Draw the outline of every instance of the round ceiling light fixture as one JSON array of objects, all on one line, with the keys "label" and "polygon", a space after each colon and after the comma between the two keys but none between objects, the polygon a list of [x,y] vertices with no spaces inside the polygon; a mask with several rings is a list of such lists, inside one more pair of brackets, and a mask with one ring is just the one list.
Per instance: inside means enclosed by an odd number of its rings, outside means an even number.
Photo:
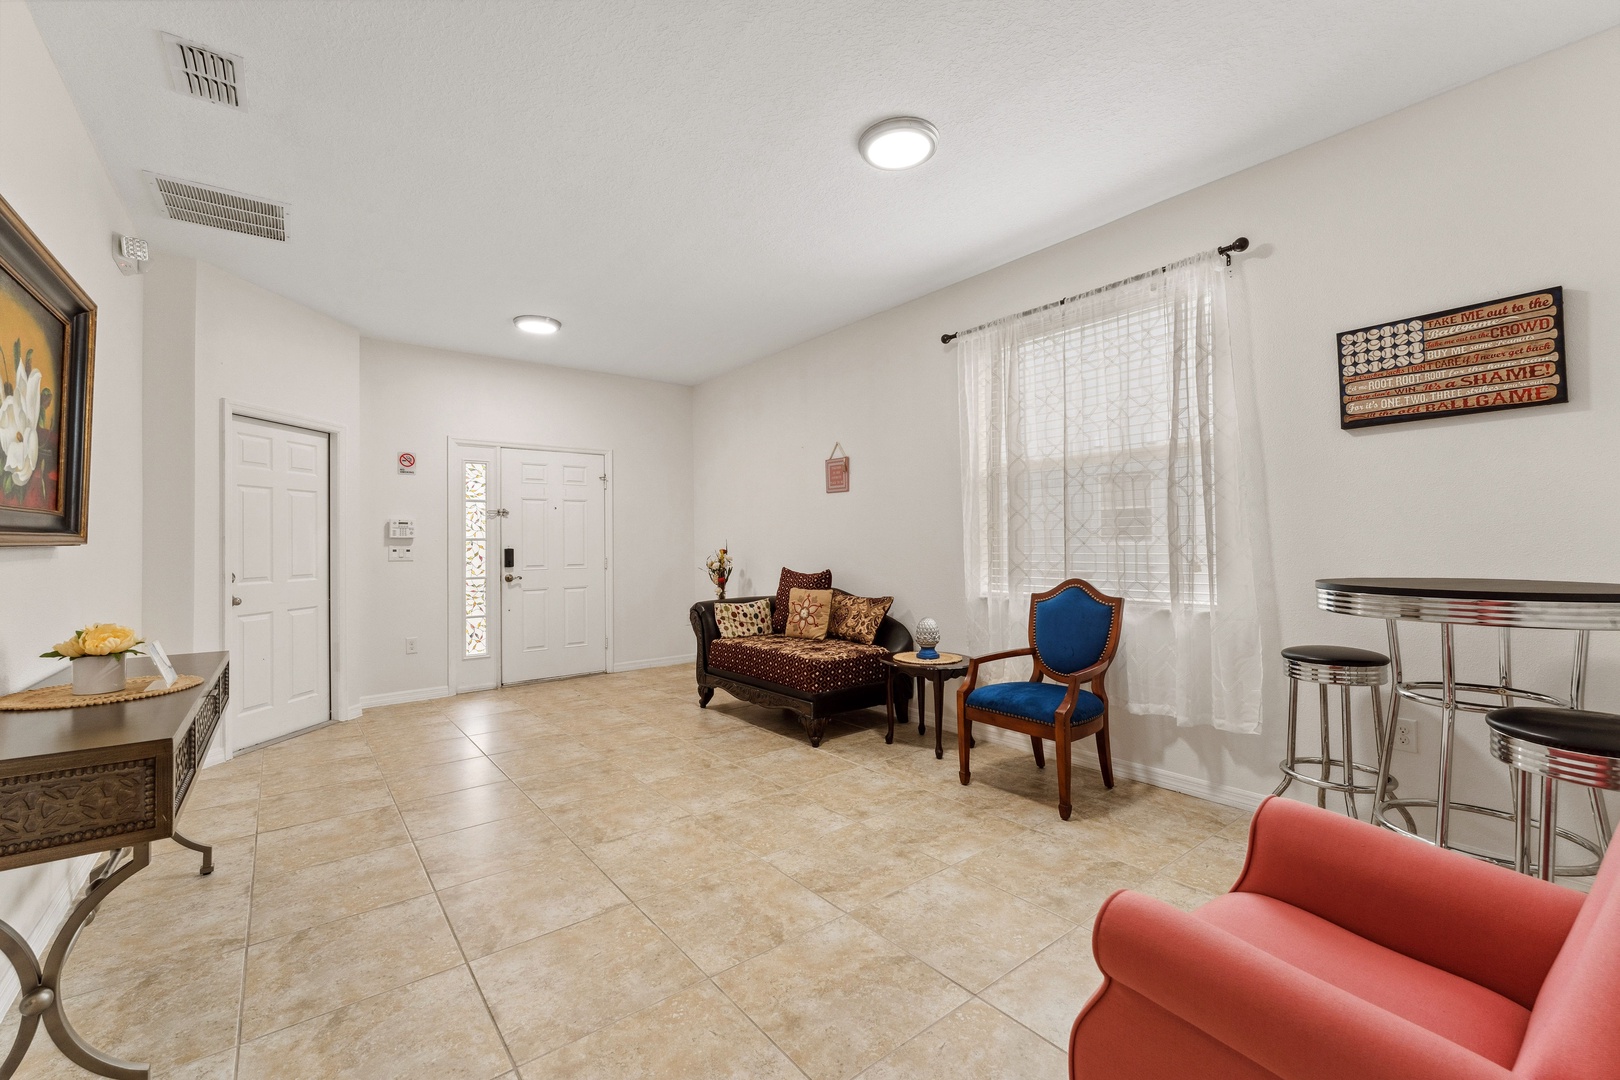
[{"label": "round ceiling light fixture", "polygon": [[860,153],[869,164],[877,168],[890,171],[909,169],[925,162],[932,157],[937,146],[938,132],[934,125],[923,119],[915,117],[893,117],[871,125],[861,136],[859,142]]},{"label": "round ceiling light fixture", "polygon": [[561,328],[561,322],[551,317],[535,315],[521,315],[513,318],[513,323],[518,329],[527,333],[538,335],[549,335],[557,333]]}]

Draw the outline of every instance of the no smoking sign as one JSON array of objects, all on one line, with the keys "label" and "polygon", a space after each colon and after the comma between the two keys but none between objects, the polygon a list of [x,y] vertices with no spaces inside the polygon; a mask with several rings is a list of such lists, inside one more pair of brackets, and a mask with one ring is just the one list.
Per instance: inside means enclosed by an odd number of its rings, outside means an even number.
[{"label": "no smoking sign", "polygon": [[416,469],[416,459],[413,453],[407,452],[403,452],[398,455],[398,471],[402,474],[414,474]]}]

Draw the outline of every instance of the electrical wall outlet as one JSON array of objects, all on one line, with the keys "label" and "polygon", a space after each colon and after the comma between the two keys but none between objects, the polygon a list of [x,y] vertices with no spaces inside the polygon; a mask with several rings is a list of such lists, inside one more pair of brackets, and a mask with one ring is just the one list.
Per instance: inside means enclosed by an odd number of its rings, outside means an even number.
[{"label": "electrical wall outlet", "polygon": [[1394,749],[1415,754],[1418,750],[1418,736],[1416,728],[1411,721],[1397,721],[1395,731]]},{"label": "electrical wall outlet", "polygon": [[407,655],[417,655],[417,637],[408,637],[404,640],[406,644],[405,651]]},{"label": "electrical wall outlet", "polygon": [[395,562],[414,561],[414,556],[412,548],[408,546],[389,546],[387,550],[389,562]]}]

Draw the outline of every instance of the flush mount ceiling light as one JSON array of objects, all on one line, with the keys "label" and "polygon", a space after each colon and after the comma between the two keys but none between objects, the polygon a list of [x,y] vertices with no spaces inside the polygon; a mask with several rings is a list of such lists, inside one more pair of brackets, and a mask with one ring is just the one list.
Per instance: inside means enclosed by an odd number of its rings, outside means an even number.
[{"label": "flush mount ceiling light", "polygon": [[538,335],[549,335],[557,333],[561,327],[561,322],[551,317],[534,315],[521,315],[513,319],[514,324],[518,329],[527,333]]},{"label": "flush mount ceiling light", "polygon": [[892,171],[912,168],[926,161],[935,153],[939,133],[934,125],[918,117],[893,117],[874,124],[861,135],[859,142],[860,152],[867,162],[876,168]]}]

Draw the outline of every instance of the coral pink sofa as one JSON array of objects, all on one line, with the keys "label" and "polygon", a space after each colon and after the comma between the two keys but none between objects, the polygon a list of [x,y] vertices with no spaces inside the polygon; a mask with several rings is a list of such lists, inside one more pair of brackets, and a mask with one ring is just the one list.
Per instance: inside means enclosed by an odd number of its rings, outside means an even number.
[{"label": "coral pink sofa", "polygon": [[1070,1042],[1072,1080],[1603,1080],[1620,1077],[1620,856],[1607,860],[1588,897],[1300,803],[1269,798],[1254,817],[1246,866],[1233,891],[1188,914],[1150,897],[1121,891],[1105,902],[1095,922],[1092,947],[1105,981],[1076,1020]]}]

